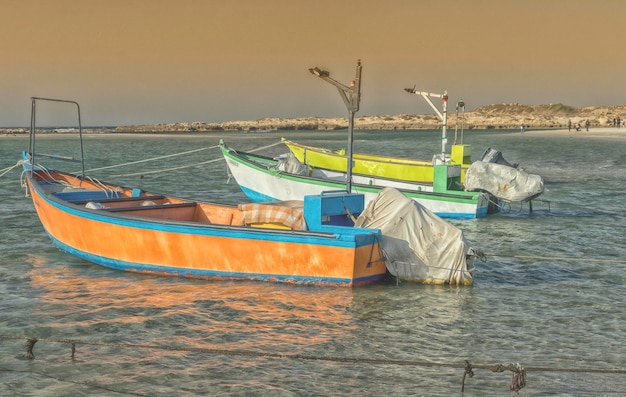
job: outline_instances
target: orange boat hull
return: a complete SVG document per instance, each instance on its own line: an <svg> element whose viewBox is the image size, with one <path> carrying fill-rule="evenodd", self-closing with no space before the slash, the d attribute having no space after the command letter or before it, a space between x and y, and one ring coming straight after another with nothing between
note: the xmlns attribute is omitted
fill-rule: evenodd
<svg viewBox="0 0 626 397"><path fill-rule="evenodd" d="M178 222L177 218L184 218L185 208L161 208L148 211L164 211L169 215L154 215L156 219L169 219L175 222L156 222L145 219L145 211L126 211L123 216L112 216L107 212L76 210L40 193L36 186L30 186L34 205L44 228L52 239L61 249L89 261L117 269L139 272L206 278L251 279L272 280L299 283L321 283L351 285L373 281L382 278L386 271L379 244L380 240L374 232L369 235L360 234L354 241L341 241L314 233L303 233L297 234L242 227L212 227L211 223Z"/></svg>

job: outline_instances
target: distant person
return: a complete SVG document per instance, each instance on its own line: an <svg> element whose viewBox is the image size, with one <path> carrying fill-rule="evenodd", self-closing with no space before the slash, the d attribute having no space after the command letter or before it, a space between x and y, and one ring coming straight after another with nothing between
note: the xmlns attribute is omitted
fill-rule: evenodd
<svg viewBox="0 0 626 397"><path fill-rule="evenodd" d="M525 131L525 125L523 124L522 123L520 129L521 133L524 133Z"/></svg>
<svg viewBox="0 0 626 397"><path fill-rule="evenodd" d="M581 126L580 122L577 122L576 125L576 131L580 131L581 130Z"/></svg>
<svg viewBox="0 0 626 397"><path fill-rule="evenodd" d="M590 122L589 120L586 120L585 124L586 132L589 132Z"/></svg>
<svg viewBox="0 0 626 397"><path fill-rule="evenodd" d="M568 131L571 131L572 126L572 122L570 119L568 122Z"/></svg>
<svg viewBox="0 0 626 397"><path fill-rule="evenodd" d="M620 128L621 124L621 118L618 116L616 120L616 127L619 128Z"/></svg>

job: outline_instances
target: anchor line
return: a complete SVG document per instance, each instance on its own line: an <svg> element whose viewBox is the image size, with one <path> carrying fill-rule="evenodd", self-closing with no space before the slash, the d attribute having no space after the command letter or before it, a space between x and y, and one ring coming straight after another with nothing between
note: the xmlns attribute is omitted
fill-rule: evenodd
<svg viewBox="0 0 626 397"><path fill-rule="evenodd" d="M111 175L111 177L126 177L143 175L161 173L166 172L198 166L224 160L223 158L216 158L218 159L213 159L201 162L190 164L174 167L162 169L147 171L137 172L133 173L121 174Z"/></svg>
<svg viewBox="0 0 626 397"><path fill-rule="evenodd" d="M6 174L12 170L23 165L23 160L19 160L15 165L7 167L3 169L0 169L0 177L4 176Z"/></svg>
<svg viewBox="0 0 626 397"><path fill-rule="evenodd" d="M210 146L212 147L207 147L181 152L168 155L161 156L140 160L125 163L114 165L101 167L97 168L93 168L85 171L86 172L94 171L113 168L121 167L131 165L164 159L193 153L218 147L219 146Z"/></svg>
<svg viewBox="0 0 626 397"><path fill-rule="evenodd" d="M223 157L213 159L201 162L163 169L138 172L123 174L111 175L111 177L127 177L143 175L160 173L193 167L195 167L220 161L224 161ZM135 164L136 163L148 161L185 154L207 149L211 149L219 147L219 145L208 147L194 150L160 157L122 164L123 165ZM282 143L280 142L250 150L250 152L254 152L267 149ZM111 166L107 167L99 168L100 169L107 168L111 168L115 166Z"/></svg>
<svg viewBox="0 0 626 397"><path fill-rule="evenodd" d="M161 350L177 352L203 353L242 356L308 360L354 363L383 364L405 366L440 367L458 369L466 369L466 364L443 363L413 360L385 359L358 357L347 357L321 356L293 353L276 353L245 350L237 350L227 349L166 346L132 343L120 343L98 342L70 339L38 338L23 336L0 335L0 339L11 340L26 340L30 355L36 342L46 342L68 344L75 346L79 345L105 347L127 348ZM524 367L526 372L559 372L582 373L602 373L626 375L626 369L571 368L555 367ZM501 364L471 364L472 368L490 370L494 372L502 372L512 367Z"/></svg>
<svg viewBox="0 0 626 397"><path fill-rule="evenodd" d="M100 346L121 348L162 350L180 352L215 354L237 356L319 361L343 363L363 363L375 365L389 365L462 369L463 374L461 391L464 391L466 376L474 377L473 369L483 369L497 372L512 371L512 379L509 390L516 392L526 386L526 372L556 372L610 374L626 375L626 369L570 368L548 367L523 367L519 362L506 365L501 364L489 365L472 364L466 359L463 364L443 363L413 360L382 359L358 357L341 357L309 355L305 354L276 353L245 350L236 350L208 348L175 347L141 344L95 342L67 339L36 338L32 337L0 335L0 339L10 339L15 340L26 339L26 359L31 360L35 358L33 352L34 344L41 341L70 344L73 360L76 352L76 345ZM0 371L10 371L1 367ZM99 387L97 384L92 387Z"/></svg>
<svg viewBox="0 0 626 397"><path fill-rule="evenodd" d="M557 260L560 261L585 261L589 262L612 263L626 263L626 260L616 259L603 259L595 258L573 257L554 257L544 256L522 255L501 255L493 254L492 257L508 258L525 259Z"/></svg>

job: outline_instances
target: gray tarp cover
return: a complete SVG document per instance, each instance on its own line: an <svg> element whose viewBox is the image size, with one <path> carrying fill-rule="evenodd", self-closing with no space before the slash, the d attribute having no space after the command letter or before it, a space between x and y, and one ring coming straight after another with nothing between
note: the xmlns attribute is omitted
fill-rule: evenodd
<svg viewBox="0 0 626 397"><path fill-rule="evenodd" d="M283 154L274 159L278 161L277 167L279 171L283 171L291 174L300 175L308 175L308 167L300 162L293 153L289 152L290 153Z"/></svg>
<svg viewBox="0 0 626 397"><path fill-rule="evenodd" d="M544 184L541 176L534 174L530 174L519 168L514 168L499 164L481 161L476 161L470 165L466 173L464 184L466 191L486 191L499 198L506 201L526 201L535 198L544 192Z"/></svg>
<svg viewBox="0 0 626 397"><path fill-rule="evenodd" d="M427 283L444 284L471 285L473 281L474 261L474 251L467 243L461 231L397 190L392 188L384 188L358 217L355 226L380 229L383 235L383 248L385 252L387 267L391 274L401 279Z"/></svg>

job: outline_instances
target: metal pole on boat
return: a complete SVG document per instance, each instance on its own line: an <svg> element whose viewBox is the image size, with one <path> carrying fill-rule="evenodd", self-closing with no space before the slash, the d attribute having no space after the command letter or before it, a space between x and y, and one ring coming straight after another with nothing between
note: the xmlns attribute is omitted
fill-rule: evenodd
<svg viewBox="0 0 626 397"><path fill-rule="evenodd" d="M442 130L442 147L441 160L444 164L446 161L445 152L446 154L447 132L447 107L448 95L446 90L443 94L429 93L431 92L416 91L415 88L405 88L404 90L410 93L422 96L431 107L443 123ZM430 97L442 98L443 104L443 112L439 111L439 110L433 103Z"/></svg>
<svg viewBox="0 0 626 397"><path fill-rule="evenodd" d="M447 91L444 91L444 93L442 97L443 119L442 134L442 153L441 151L442 161L446 162L445 161L446 148L447 140L447 104L448 98Z"/></svg>
<svg viewBox="0 0 626 397"><path fill-rule="evenodd" d="M29 151L31 166L35 165L35 137L36 115L36 102L35 98L31 98L31 120L29 138ZM30 171L32 175L33 167L31 167Z"/></svg>
<svg viewBox="0 0 626 397"><path fill-rule="evenodd" d="M80 111L80 104L76 101L51 98L35 97L31 97L31 117L30 140L30 147L31 165L35 165L35 149L36 119L36 101L44 101L64 103L72 104L76 105L77 111L79 134L81 162L81 170L82 179L85 180L85 173L84 154L82 132L82 125Z"/></svg>
<svg viewBox="0 0 626 397"><path fill-rule="evenodd" d="M455 139L454 143L456 144L457 135L457 131L459 114L459 109L461 109L461 139L460 143L463 144L464 134L465 108L465 104L462 98L461 100L457 102L456 108L456 112L457 122L455 128Z"/></svg>
<svg viewBox="0 0 626 397"><path fill-rule="evenodd" d="M355 79L351 81L349 86L342 84L330 77L330 73L317 67L308 69L310 73L328 82L336 87L349 112L348 127L348 149L347 158L346 189L349 194L352 189L353 147L353 134L355 113L359 110L360 98L361 74L362 69L361 60L357 60Z"/></svg>

